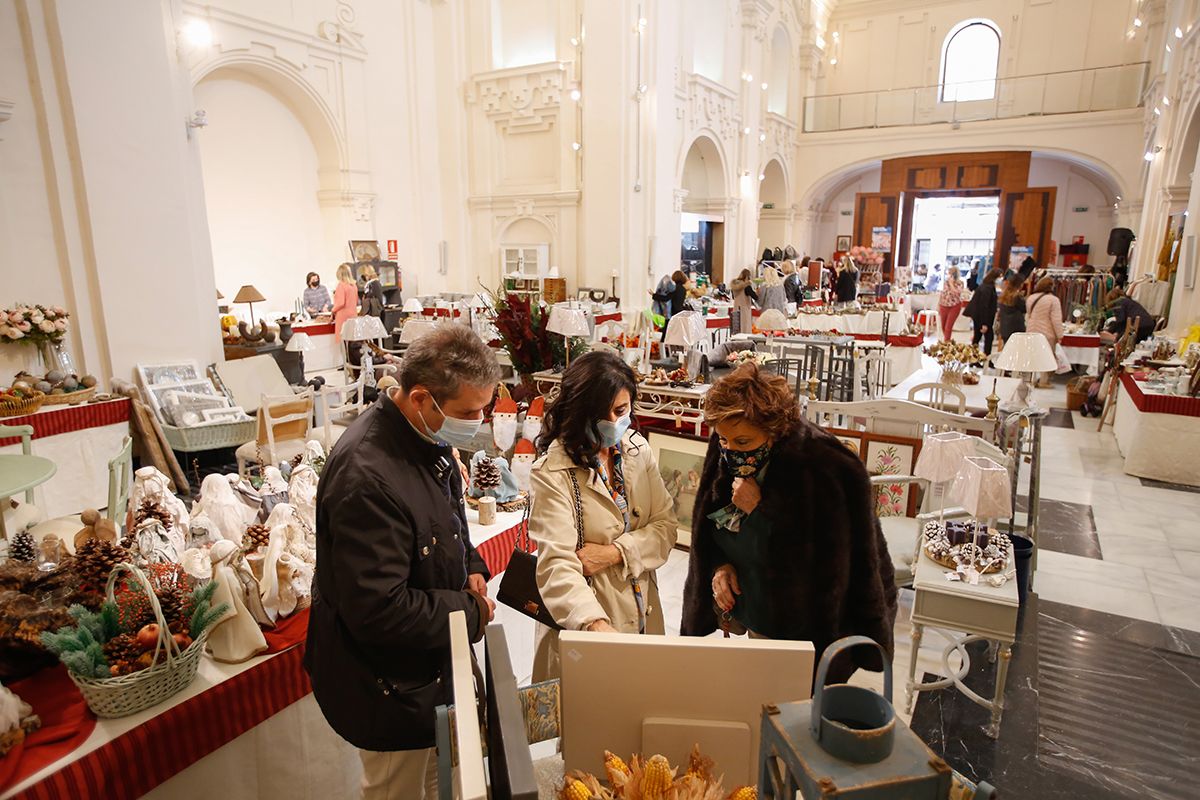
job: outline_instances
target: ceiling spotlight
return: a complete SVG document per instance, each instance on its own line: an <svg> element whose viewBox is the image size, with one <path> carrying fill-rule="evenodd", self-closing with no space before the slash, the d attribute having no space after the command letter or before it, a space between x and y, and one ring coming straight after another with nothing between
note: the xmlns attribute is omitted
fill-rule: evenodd
<svg viewBox="0 0 1200 800"><path fill-rule="evenodd" d="M204 21L197 19L191 19L184 23L181 32L184 39L188 44L197 47L206 47L212 44L213 38L211 27Z"/></svg>
<svg viewBox="0 0 1200 800"><path fill-rule="evenodd" d="M577 142L573 142L571 146L574 151L580 151L582 146L581 143Z"/></svg>
<svg viewBox="0 0 1200 800"><path fill-rule="evenodd" d="M764 143L767 137L765 132L759 134L759 141Z"/></svg>
<svg viewBox="0 0 1200 800"><path fill-rule="evenodd" d="M1153 111L1156 116L1160 116L1161 115L1161 111L1158 107L1154 107Z"/></svg>
<svg viewBox="0 0 1200 800"><path fill-rule="evenodd" d="M638 19L637 24L637 30L640 32L644 31L647 25L647 21L644 17Z"/></svg>
<svg viewBox="0 0 1200 800"><path fill-rule="evenodd" d="M832 32L832 34L833 40L838 40L840 37L840 32L836 31Z"/></svg>
<svg viewBox="0 0 1200 800"><path fill-rule="evenodd" d="M762 90L764 90L764 91L768 89L768 83L764 81L761 85Z"/></svg>
<svg viewBox="0 0 1200 800"><path fill-rule="evenodd" d="M1133 23L1135 27L1141 27L1142 25L1142 21L1139 17L1135 17Z"/></svg>
<svg viewBox="0 0 1200 800"><path fill-rule="evenodd" d="M639 94L645 94L648 90L648 85L644 83L638 85L637 90Z"/></svg>
<svg viewBox="0 0 1200 800"><path fill-rule="evenodd" d="M1171 53L1172 51L1171 46L1168 44L1164 46L1167 53Z"/></svg>
<svg viewBox="0 0 1200 800"><path fill-rule="evenodd" d="M744 135L749 135L752 129L748 126L743 128L743 131L742 131Z"/></svg>
<svg viewBox="0 0 1200 800"><path fill-rule="evenodd" d="M569 41L571 45L571 46L576 47L579 45L579 39L576 37L571 37Z"/></svg>
<svg viewBox="0 0 1200 800"><path fill-rule="evenodd" d="M759 181L761 182L765 180L765 173L760 173L759 177Z"/></svg>
<svg viewBox="0 0 1200 800"><path fill-rule="evenodd" d="M1183 32L1180 27L1176 27L1174 31L1175 38L1179 39L1183 39Z"/></svg>
<svg viewBox="0 0 1200 800"><path fill-rule="evenodd" d="M1168 106L1170 105L1170 100L1169 96L1164 96L1163 99L1163 105Z"/></svg>
<svg viewBox="0 0 1200 800"><path fill-rule="evenodd" d="M839 60L835 57L830 59L830 64L833 65L837 65L838 61Z"/></svg>
<svg viewBox="0 0 1200 800"><path fill-rule="evenodd" d="M1154 155L1151 151L1146 151L1144 155L1144 160L1151 163L1154 159Z"/></svg>
<svg viewBox="0 0 1200 800"><path fill-rule="evenodd" d="M1121 195L1117 194L1115 198L1117 201L1121 201L1123 199Z"/></svg>
<svg viewBox="0 0 1200 800"><path fill-rule="evenodd" d="M570 96L571 100L575 101L579 101L581 98L581 91L577 88L573 88L570 92Z"/></svg>

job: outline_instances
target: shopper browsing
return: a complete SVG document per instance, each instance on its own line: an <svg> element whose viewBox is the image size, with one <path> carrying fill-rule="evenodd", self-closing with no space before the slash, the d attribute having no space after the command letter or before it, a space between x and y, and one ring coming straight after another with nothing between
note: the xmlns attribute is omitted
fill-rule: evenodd
<svg viewBox="0 0 1200 800"><path fill-rule="evenodd" d="M559 397L548 410L537 447L546 454L534 464L531 480L533 502L529 522L530 537L538 543L537 584L547 610L564 629L633 633L663 634L666 630L654 571L665 563L678 535L673 505L647 441L629 428L638 386L633 371L612 352L593 351L573 361L563 375ZM545 680L560 675L558 633L540 625L535 646L533 680ZM578 547L581 527L583 544Z"/></svg>
<svg viewBox="0 0 1200 800"><path fill-rule="evenodd" d="M999 269L993 268L985 276L973 294L964 311L972 320L973 326L972 344L978 346L982 339L984 353L990 355L992 350L998 302L996 284L1002 273Z"/></svg>
<svg viewBox="0 0 1200 800"><path fill-rule="evenodd" d="M1135 341L1142 341L1153 334L1157 320L1145 307L1126 295L1123 289L1117 287L1108 292L1105 299L1108 313L1112 315L1106 322L1106 329L1099 334L1106 341L1113 341L1123 334L1128 321L1136 318L1137 322Z"/></svg>
<svg viewBox="0 0 1200 800"><path fill-rule="evenodd" d="M336 274L338 282L335 288L332 310L336 341L340 344L342 326L345 321L357 315L357 303L358 293L350 264L344 263L338 267Z"/></svg>
<svg viewBox="0 0 1200 800"><path fill-rule="evenodd" d="M943 341L948 342L952 340L953 327L963 308L963 298L964 286L959 276L957 267L951 266L947 268L945 282L938 297L938 311Z"/></svg>
<svg viewBox="0 0 1200 800"><path fill-rule="evenodd" d="M1034 293L1029 296L1026 304L1025 327L1028 332L1041 334L1047 341L1052 352L1063 338L1063 315L1061 302L1057 296L1053 294L1054 282L1053 278L1046 276L1037 282ZM1050 373L1044 373L1039 377L1038 385L1044 387L1050 386Z"/></svg>
<svg viewBox="0 0 1200 800"><path fill-rule="evenodd" d="M750 268L744 268L737 279L733 280L730 285L730 289L733 299L734 311L737 315L737 333L751 333L753 328L753 308L758 296L753 285L752 274Z"/></svg>
<svg viewBox="0 0 1200 800"><path fill-rule="evenodd" d="M364 768L364 798L436 797L435 706L451 703L449 613L463 610L474 641L480 640L495 608L486 595L487 568L469 540L467 522L462 503L463 482L450 448L469 445L478 430L499 374L494 355L469 328L451 324L423 337L408 348L399 373L400 384L358 417L338 441L327 460L318 489L316 526L317 558L305 661L317 702L334 731L359 749Z"/></svg>
<svg viewBox="0 0 1200 800"><path fill-rule="evenodd" d="M361 314L365 316L373 316L382 317L384 302L382 288L376 270L372 265L368 264L362 270L363 285L362 290Z"/></svg>
<svg viewBox="0 0 1200 800"><path fill-rule="evenodd" d="M319 273L309 272L306 277L306 287L304 291L302 300L305 311L311 316L329 312L332 307L332 301L328 288L321 285Z"/></svg>
<svg viewBox="0 0 1200 800"><path fill-rule="evenodd" d="M1026 306L1022 282L1019 276L1015 273L1005 279L1002 291L998 299L997 310L997 320L1002 344L1015 333L1025 331L1025 314Z"/></svg>
<svg viewBox="0 0 1200 800"><path fill-rule="evenodd" d="M818 658L829 644L847 635L864 634L882 645L891 659L897 596L891 559L877 518L869 478L863 463L837 440L804 420L786 380L751 363L743 365L711 387L705 399L705 420L712 429L696 502L689 570L685 586L681 634L704 637L719 627L731 632L748 631L752 637L813 642ZM828 678L831 683L844 682L857 667L880 671L878 652L860 647L836 658Z"/></svg>

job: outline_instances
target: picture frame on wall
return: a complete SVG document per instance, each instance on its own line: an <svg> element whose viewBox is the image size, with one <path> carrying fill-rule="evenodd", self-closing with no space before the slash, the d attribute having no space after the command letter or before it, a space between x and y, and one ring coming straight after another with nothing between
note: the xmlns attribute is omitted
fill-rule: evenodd
<svg viewBox="0 0 1200 800"><path fill-rule="evenodd" d="M378 241L374 240L349 240L349 247L353 262L368 262L381 260L381 251Z"/></svg>
<svg viewBox="0 0 1200 800"><path fill-rule="evenodd" d="M673 500L678 523L677 547L687 549L691 547L692 515L697 495L700 489L700 480L708 447L707 440L700 437L672 434L651 430L647 437L667 489Z"/></svg>
<svg viewBox="0 0 1200 800"><path fill-rule="evenodd" d="M922 444L920 439L905 437L890 436L865 432L862 436L861 457L870 475L912 475ZM916 516L919 492L916 484L905 483L878 485L876 495L876 509L878 517L899 516Z"/></svg>
<svg viewBox="0 0 1200 800"><path fill-rule="evenodd" d="M877 226L872 228L872 233L871 248L880 253L890 253L892 248L892 228L889 226Z"/></svg>
<svg viewBox="0 0 1200 800"><path fill-rule="evenodd" d="M851 237L848 235L838 235L836 241L836 250L839 252L845 252L850 250L851 246Z"/></svg>
<svg viewBox="0 0 1200 800"><path fill-rule="evenodd" d="M824 428L826 432L832 435L858 458L862 460L862 447L864 432L860 431L849 430L833 428Z"/></svg>

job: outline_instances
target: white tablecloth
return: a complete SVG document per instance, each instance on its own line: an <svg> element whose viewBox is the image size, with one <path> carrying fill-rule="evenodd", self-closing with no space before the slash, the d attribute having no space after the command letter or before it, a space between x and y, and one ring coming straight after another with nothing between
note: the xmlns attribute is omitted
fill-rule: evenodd
<svg viewBox="0 0 1200 800"><path fill-rule="evenodd" d="M1174 483L1200 486L1200 434L1200 418L1175 414L1139 411L1123 383L1118 389L1116 412L1113 429L1119 448L1125 458L1125 472L1130 475Z"/></svg>
<svg viewBox="0 0 1200 800"><path fill-rule="evenodd" d="M865 314L799 314L790 320L791 327L801 330L824 331L836 330L841 333L854 334L881 334L885 312L890 317L889 326L889 334L894 335L902 333L907 325L907 317L903 311L870 311Z"/></svg>
<svg viewBox="0 0 1200 800"><path fill-rule="evenodd" d="M1002 403L1012 397L1020 383L1020 379L1000 376L983 376L979 384L973 385L953 385L964 394L967 413L987 411L986 397L992 393L993 380L996 382L996 393ZM921 368L893 387L885 396L889 398L907 400L910 389L919 384L932 383L940 383L941 367L934 366ZM921 400L916 401L929 406L929 394L924 392Z"/></svg>

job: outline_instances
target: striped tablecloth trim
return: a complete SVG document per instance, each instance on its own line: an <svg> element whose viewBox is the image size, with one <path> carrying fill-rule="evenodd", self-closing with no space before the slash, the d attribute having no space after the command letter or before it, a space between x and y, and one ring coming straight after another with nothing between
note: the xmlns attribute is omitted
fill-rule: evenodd
<svg viewBox="0 0 1200 800"><path fill-rule="evenodd" d="M1098 335L1079 335L1065 334L1060 342L1064 347L1087 348L1099 348L1101 341Z"/></svg>
<svg viewBox="0 0 1200 800"><path fill-rule="evenodd" d="M1173 395L1161 395L1144 393L1134 378L1129 373L1122 373L1121 378L1122 384L1139 411L1147 413L1161 413L1195 417L1200 417L1200 398L1196 398Z"/></svg>
<svg viewBox="0 0 1200 800"><path fill-rule="evenodd" d="M0 424L9 425L31 425L34 429L33 438L37 439L76 431L128 422L131 407L129 398L123 397L116 400L72 406L50 407L33 414L0 419ZM7 437L0 440L0 447L20 443L20 437Z"/></svg>
<svg viewBox="0 0 1200 800"><path fill-rule="evenodd" d="M518 536L527 523L523 522L492 537L477 546L476 550L487 566L490 574L494 577L505 571L509 561ZM536 545L531 542L531 548L536 552Z"/></svg>

